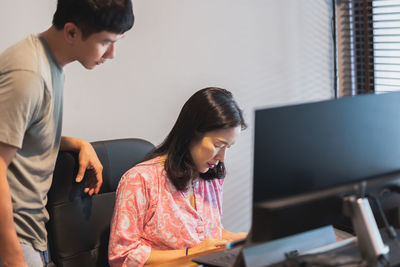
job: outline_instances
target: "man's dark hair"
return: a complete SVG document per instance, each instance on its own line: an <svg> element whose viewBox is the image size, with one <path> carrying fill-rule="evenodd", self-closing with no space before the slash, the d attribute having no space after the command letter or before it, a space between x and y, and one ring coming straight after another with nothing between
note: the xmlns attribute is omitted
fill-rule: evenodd
<svg viewBox="0 0 400 267"><path fill-rule="evenodd" d="M186 189L187 185L190 180L199 176L204 180L220 179L224 178L226 173L224 163L220 162L215 168L209 170L205 173L199 173L190 155L189 147L192 141L199 140L203 137L205 133L213 130L233 128L240 126L243 130L247 127L242 114L241 110L233 98L232 94L228 90L215 87L211 87L200 90L190 97L183 107L175 124L165 140L148 155L145 159L150 159L158 156L167 155L164 166L167 173L168 177L177 189L181 191Z"/></svg>
<svg viewBox="0 0 400 267"><path fill-rule="evenodd" d="M84 39L95 33L106 31L118 34L122 34L132 28L134 21L134 17L131 0L58 0L57 8L53 18L53 25L59 30L63 29L64 25L69 22L73 23L78 26L82 33Z"/></svg>

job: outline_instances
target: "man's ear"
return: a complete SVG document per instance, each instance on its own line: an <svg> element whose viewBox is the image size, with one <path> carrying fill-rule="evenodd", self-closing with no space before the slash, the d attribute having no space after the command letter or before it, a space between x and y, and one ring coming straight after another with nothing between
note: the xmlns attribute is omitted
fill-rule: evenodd
<svg viewBox="0 0 400 267"><path fill-rule="evenodd" d="M71 44L72 46L76 41L81 39L81 32L77 25L71 22L67 22L64 26L64 37L67 43Z"/></svg>

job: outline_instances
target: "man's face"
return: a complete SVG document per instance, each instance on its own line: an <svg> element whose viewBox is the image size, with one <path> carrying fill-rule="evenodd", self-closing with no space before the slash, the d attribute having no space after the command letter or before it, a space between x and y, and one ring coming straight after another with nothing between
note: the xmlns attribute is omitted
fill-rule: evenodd
<svg viewBox="0 0 400 267"><path fill-rule="evenodd" d="M114 58L115 54L115 43L124 36L122 34L118 34L105 31L92 34L84 40L81 38L75 43L76 59L78 61L87 69L92 69L98 65L102 64L108 59Z"/></svg>

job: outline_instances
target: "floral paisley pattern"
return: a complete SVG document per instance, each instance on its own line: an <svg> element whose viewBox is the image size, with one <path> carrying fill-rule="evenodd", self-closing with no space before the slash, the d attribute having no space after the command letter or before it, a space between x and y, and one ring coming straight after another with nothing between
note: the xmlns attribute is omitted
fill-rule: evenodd
<svg viewBox="0 0 400 267"><path fill-rule="evenodd" d="M159 157L157 157L134 167L124 174L118 186L114 213L112 221L109 245L109 261L111 266L143 266L146 262L152 249L161 250L183 249L193 247L202 241L210 237L221 240L222 193L223 179L218 179L207 181L198 178L193 181L193 191L195 198L196 210L192 207L186 195L188 192L177 191L168 178Z"/></svg>

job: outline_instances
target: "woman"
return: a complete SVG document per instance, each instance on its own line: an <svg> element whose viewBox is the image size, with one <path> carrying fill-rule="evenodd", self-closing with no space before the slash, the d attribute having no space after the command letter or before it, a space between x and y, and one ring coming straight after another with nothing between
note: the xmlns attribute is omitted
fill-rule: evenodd
<svg viewBox="0 0 400 267"><path fill-rule="evenodd" d="M109 249L109 261L112 266L141 266L145 264L162 262L223 246L228 242L246 237L246 233L235 234L223 229L221 222L222 208L222 187L225 176L224 158L226 150L234 143L236 138L246 126L242 113L229 91L220 88L210 87L196 92L184 105L174 126L164 142L151 152L145 161L126 172L121 179L117 191L117 198L112 222Z"/></svg>

